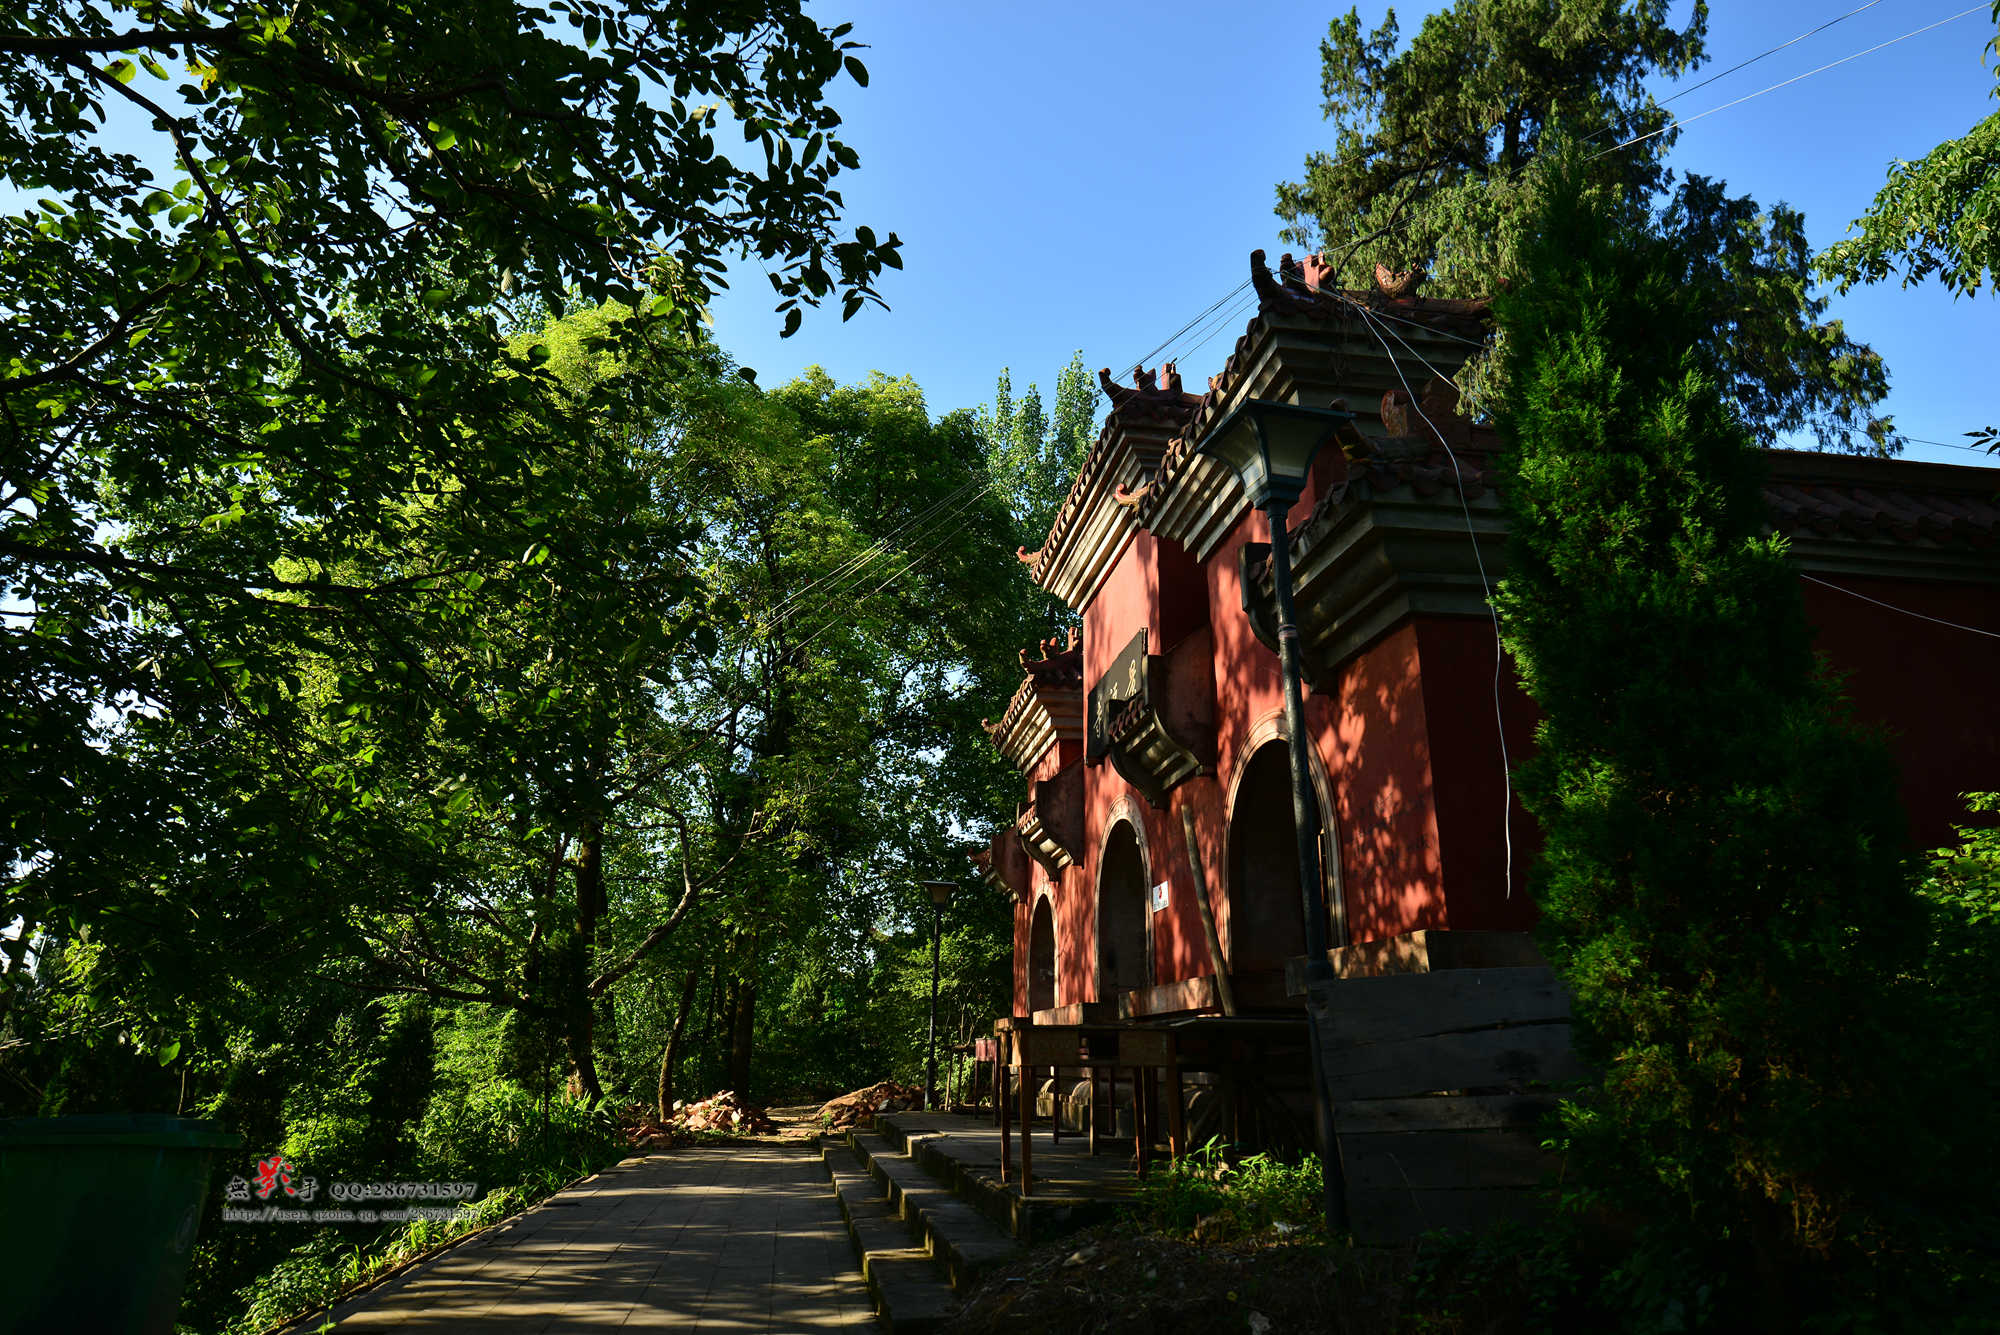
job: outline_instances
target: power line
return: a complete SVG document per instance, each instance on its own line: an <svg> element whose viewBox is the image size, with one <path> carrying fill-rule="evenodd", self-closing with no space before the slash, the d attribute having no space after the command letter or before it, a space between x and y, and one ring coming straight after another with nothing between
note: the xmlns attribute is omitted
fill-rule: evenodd
<svg viewBox="0 0 2000 1335"><path fill-rule="evenodd" d="M1587 160L1594 161L1615 151L1641 143L1733 107L1962 18L1990 6L1978 3L1953 15L1721 105L1671 122L1653 131L1626 140L1599 151ZM1664 106L1879 4L1880 0L1870 2L1836 16L1796 36L1672 95L1658 104ZM1135 369L1143 369L1143 365L1245 288L1249 279L1232 288L1134 364ZM1215 335L1212 330L1180 355L1189 356ZM1411 225L1411 220L1385 229L1384 234L1400 231ZM1489 186L1506 177L1489 180Z"/></svg>
<svg viewBox="0 0 2000 1335"><path fill-rule="evenodd" d="M1655 130L1634 137L1600 151L1585 161L1594 161L1607 154L1651 139L1798 82L1921 34L1928 32L1979 11L1991 9L1987 0L1982 1L1950 16L1761 89L1752 93L1688 117L1675 120Z"/></svg>
<svg viewBox="0 0 2000 1335"><path fill-rule="evenodd" d="M861 596L863 601L874 598L892 583L907 576L937 554L957 533L956 528L945 528L936 541L922 552L912 557L900 571L896 571ZM793 652L800 652L828 631L840 625L851 624L852 618L837 614L793 648ZM950 517L954 519L996 484L990 484L980 494L975 496Z"/></svg>
<svg viewBox="0 0 2000 1335"><path fill-rule="evenodd" d="M1901 438L1908 442L1946 448L1951 448L1965 450L1977 453L1993 453L1988 446L1966 444L1962 442L1951 442L1934 440L1905 435Z"/></svg>
<svg viewBox="0 0 2000 1335"><path fill-rule="evenodd" d="M1677 92L1673 96L1660 100L1659 105L1663 106L1745 68L1879 4L1882 0L1868 0L1868 2L1822 23L1784 42L1765 50L1714 75Z"/></svg>
<svg viewBox="0 0 2000 1335"><path fill-rule="evenodd" d="M958 531L950 525L997 486L996 482L988 482L938 523L936 529L942 536L898 571L860 597L861 602L873 598L891 583L910 574L938 552ZM701 743L711 737L741 709L752 703L747 694L727 699L721 710L679 749L652 767L652 772L656 774L692 753ZM798 653L836 626L851 623L852 617L837 613L791 648L791 653Z"/></svg>
<svg viewBox="0 0 2000 1335"><path fill-rule="evenodd" d="M1512 799L1511 762L1507 749L1501 691L1504 663L1504 649L1498 611L1493 600L1493 591L1470 512L1462 468L1444 433L1425 413L1398 360L1366 306L1344 297L1360 315L1363 323L1377 339L1411 402L1411 407L1440 442L1452 466L1463 515L1493 627L1495 639L1495 664L1492 682L1492 692L1503 777L1503 838L1506 897L1511 899L1513 855L1511 832ZM1388 332L1414 357L1437 375L1437 368L1392 330Z"/></svg>
<svg viewBox="0 0 2000 1335"><path fill-rule="evenodd" d="M1206 319L1216 310L1249 285L1251 279L1245 279L1212 303L1128 367L1133 372L1142 371L1148 362L1170 347L1183 335Z"/></svg>
<svg viewBox="0 0 2000 1335"><path fill-rule="evenodd" d="M978 483L978 478L974 477L952 492L941 498L921 513L906 520L867 549L838 568L785 598L768 616L763 628L767 631L774 629L789 617L788 609L799 600L829 581L844 578L848 573L864 568L880 556L892 542L898 541L913 526L924 523L942 507L949 504Z"/></svg>
<svg viewBox="0 0 2000 1335"><path fill-rule="evenodd" d="M1801 573L1801 579L1841 592L1849 596L1904 615L1954 629L1993 639L2000 639L2000 633L1961 624L1894 605L1811 575Z"/></svg>

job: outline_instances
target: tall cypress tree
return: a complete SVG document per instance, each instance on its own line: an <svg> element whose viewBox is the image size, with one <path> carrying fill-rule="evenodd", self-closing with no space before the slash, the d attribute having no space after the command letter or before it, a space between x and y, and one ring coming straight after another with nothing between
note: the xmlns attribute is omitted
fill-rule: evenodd
<svg viewBox="0 0 2000 1335"><path fill-rule="evenodd" d="M1541 713L1536 754L1519 774L1523 799L1547 837L1535 880L1544 948L1573 995L1580 1050L1598 1073L1596 1088L1567 1108L1573 1188L1636 1219L1640 1245L1627 1267L1654 1313L1675 1305L1693 1325L1699 1284L1719 1316L1760 1302L1788 1328L1814 1287L1800 1283L1872 1228L1870 1166L1885 1162L1871 1131L1896 1101L1890 995L1921 949L1922 917L1912 899L1893 773L1883 746L1845 717L1837 682L1817 660L1783 538L1767 535L1760 452L1699 349L1712 294L1697 290L1667 239L1620 225L1571 163L1558 169L1531 232L1525 281L1497 303L1513 395L1505 415L1504 490L1513 515L1509 572L1497 595L1505 643Z"/></svg>

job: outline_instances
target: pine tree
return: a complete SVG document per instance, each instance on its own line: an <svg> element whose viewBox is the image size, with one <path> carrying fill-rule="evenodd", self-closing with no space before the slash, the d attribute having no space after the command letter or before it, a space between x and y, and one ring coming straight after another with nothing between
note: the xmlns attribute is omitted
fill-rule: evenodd
<svg viewBox="0 0 2000 1335"><path fill-rule="evenodd" d="M1520 771L1523 800L1547 837L1535 880L1544 948L1573 995L1580 1051L1598 1073L1597 1087L1566 1109L1575 1197L1632 1213L1643 1244L1627 1269L1655 1314L1678 1302L1692 1325L1698 1285L1739 1314L1828 1291L1799 1282L1869 1229L1883 1147L1870 1136L1897 1106L1894 984L1922 951L1923 915L1913 900L1892 771L1883 746L1845 717L1837 683L1816 659L1783 538L1766 535L1759 450L1698 349L1705 301L1663 238L1618 225L1565 162L1531 229L1524 283L1498 304L1510 385L1503 484L1513 518L1509 571L1497 596L1506 645L1541 712L1536 755Z"/></svg>
<svg viewBox="0 0 2000 1335"><path fill-rule="evenodd" d="M1276 186L1285 240L1327 253L1343 285L1366 288L1376 267L1426 270L1430 295L1483 298L1516 280L1532 240L1545 183L1544 152L1564 134L1587 139L1586 178L1683 241L1681 263L1727 280L1704 286L1723 299L1706 308L1698 338L1711 349L1715 373L1748 427L1765 443L1809 431L1825 449L1895 453L1902 445L1878 408L1889 387L1883 358L1826 317L1828 301L1812 289L1813 257L1800 211L1731 194L1720 180L1670 173L1664 160L1677 132L1653 91L1661 79L1687 76L1706 61L1707 6L1696 4L1678 29L1662 0L1458 0L1428 15L1404 43L1393 8L1371 33L1353 9L1332 21L1321 47L1324 108L1335 142L1307 158L1301 180ZM1476 401L1495 402L1508 392L1483 357L1475 357L1459 380Z"/></svg>

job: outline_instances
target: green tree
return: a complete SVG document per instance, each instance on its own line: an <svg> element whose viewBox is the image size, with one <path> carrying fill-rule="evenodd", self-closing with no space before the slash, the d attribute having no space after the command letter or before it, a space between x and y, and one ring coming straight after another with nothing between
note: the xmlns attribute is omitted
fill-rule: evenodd
<svg viewBox="0 0 2000 1335"><path fill-rule="evenodd" d="M1045 537L1097 433L1098 388L1086 370L1080 349L1057 375L1053 408L1045 408L1037 385L1031 382L1017 401L1008 367L999 374L994 402L977 410L976 418L987 443L988 467L1016 523L1020 545L1037 548Z"/></svg>
<svg viewBox="0 0 2000 1335"><path fill-rule="evenodd" d="M1005 787L1004 767L975 726L981 703L1019 672L1009 647L1034 638L1034 605L1007 543L1013 525L967 415L931 420L916 384L878 374L860 386L839 386L815 369L793 383L753 397L760 424L755 432L712 436L696 469L710 498L696 562L739 612L723 622L716 653L691 661L675 711L723 721L692 755L693 769L715 776L721 824L744 823L759 811L782 836L733 871L715 928L728 944L721 1010L736 1017L723 1063L690 1049L688 1060L759 1090L787 1086L779 1065L756 1054L764 1044L798 1076L809 1069L868 1079L882 1072L827 1059L830 1025L855 1025L845 1042L858 1059L883 1052L887 1041L869 1013L867 988L885 934L896 937L914 881L968 873L950 830L970 825Z"/></svg>
<svg viewBox="0 0 2000 1335"><path fill-rule="evenodd" d="M1873 414L1889 383L1879 355L1850 339L1810 288L1812 257L1798 210L1728 195L1719 183L1690 175L1676 183L1662 161L1674 138L1669 116L1644 87L1649 75L1684 75L1705 60L1706 5L1696 4L1685 27L1675 29L1661 0L1460 0L1426 20L1400 51L1394 11L1371 34L1353 11L1334 20L1321 47L1325 114L1336 126L1333 148L1309 155L1302 180L1277 186L1277 207L1288 240L1325 253L1343 284L1366 289L1375 269L1427 272L1432 291L1448 296L1487 297L1523 276L1523 258L1548 180L1540 165L1553 126L1592 144L1585 170L1589 186L1635 218L1657 205L1658 225L1684 245L1683 264L1711 267L1730 282L1711 285L1700 338L1721 381L1760 440L1809 429L1826 448L1893 452L1898 446L1889 423ZM1508 392L1494 365L1476 358L1468 378L1476 400L1495 408Z"/></svg>
<svg viewBox="0 0 2000 1335"><path fill-rule="evenodd" d="M1818 259L1819 271L1843 292L1856 284L1876 283L1896 274L1904 287L1934 277L1956 295L1972 295L1984 284L2000 284L2000 112L1975 124L1964 136L1939 144L1921 159L1892 164L1886 183L1865 214L1851 225L1853 235L1829 247ZM1995 59L1996 83L1990 94L2000 100L2000 35L1984 47ZM1991 16L2000 24L2000 3Z"/></svg>
<svg viewBox="0 0 2000 1335"><path fill-rule="evenodd" d="M1911 893L1892 768L1879 741L1847 721L1836 684L1816 661L1784 540L1765 536L1760 450L1698 351L1712 295L1691 284L1676 243L1608 218L1586 193L1586 173L1566 164L1540 199L1518 287L1498 302L1511 397L1503 414L1505 495L1512 515L1510 569L1497 595L1505 643L1540 714L1536 754L1519 772L1522 798L1547 838L1534 878L1542 943L1573 996L1580 1050L1598 1073L1589 1094L1566 1108L1573 1194L1631 1212L1641 1241L1622 1271L1634 1303L1657 1320L1671 1308L1689 1324L1757 1311L1786 1328L1868 1283L1867 1255L1888 1256L1889 1204L1923 1176L1914 1159L1881 1170L1880 1144L1917 1144L1907 1099L1920 1082L1899 984L1920 962L1926 918Z"/></svg>
<svg viewBox="0 0 2000 1335"><path fill-rule="evenodd" d="M2000 111L1975 124L1965 135L1939 144L1919 160L1893 163L1885 184L1865 214L1851 225L1851 235L1824 250L1816 261L1819 274L1845 292L1855 285L1878 283L1895 274L1904 286L1934 278L1956 295L1975 295L1987 283L2000 293ZM1964 433L1992 452L2000 450L2000 429L1991 425ZM1995 57L1995 98L2000 100L2000 35L1984 48ZM1991 17L2000 24L2000 4L1995 5Z"/></svg>
<svg viewBox="0 0 2000 1335"><path fill-rule="evenodd" d="M607 584L597 540L552 517L549 481L579 409L553 394L545 344L511 345L510 301L547 308L620 296L629 314L595 335L621 356L670 354L733 250L755 253L772 268L787 326L836 290L850 315L898 258L896 237L836 234L837 174L857 163L824 96L841 71L866 82L843 28L823 29L788 0L670 13L649 4L451 7L65 6L20 0L0 20L0 180L36 203L0 223L0 518L0 730L10 738L0 789L10 879L0 919L23 924L5 943L7 991L24 983L27 952L49 930L159 926L151 899L105 914L106 883L86 871L109 832L173 845L197 868L258 847L257 874L239 893L267 895L274 916L316 872L263 806L233 819L235 844L172 798L183 779L218 797L229 776L179 765L161 748L118 744L137 719L232 721L274 732L301 689L292 670L304 645L370 638L388 676L336 678L353 721L387 698L470 689L422 666L441 606L494 596L474 584L510 561L576 589ZM281 769L294 795L333 818L355 805L309 765ZM106 139L105 124L151 126L151 151L133 154ZM455 516L448 542L414 539L444 512ZM728 157L715 139L740 128L748 147ZM415 546L423 562L385 560Z"/></svg>

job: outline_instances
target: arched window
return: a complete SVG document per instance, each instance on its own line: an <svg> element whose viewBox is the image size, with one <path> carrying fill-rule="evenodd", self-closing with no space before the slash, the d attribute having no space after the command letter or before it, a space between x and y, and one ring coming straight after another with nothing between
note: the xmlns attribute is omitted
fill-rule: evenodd
<svg viewBox="0 0 2000 1335"><path fill-rule="evenodd" d="M1028 1000L1030 1013L1056 1006L1056 945L1052 911L1049 897L1043 896L1038 901L1032 921L1029 955Z"/></svg>
<svg viewBox="0 0 2000 1335"><path fill-rule="evenodd" d="M1129 820L1119 820L1108 835L1099 863L1098 894L1098 1000L1107 1002L1121 992L1146 988L1153 982L1148 920L1146 859L1137 833Z"/></svg>
<svg viewBox="0 0 2000 1335"><path fill-rule="evenodd" d="M1229 961L1232 972L1281 971L1287 959L1305 954L1304 911L1301 894L1287 741L1280 737L1256 748L1236 782L1229 827ZM1325 797L1315 793L1313 817L1330 917L1327 930L1329 944L1340 945L1344 940L1336 850L1331 839L1324 837L1318 816Z"/></svg>

